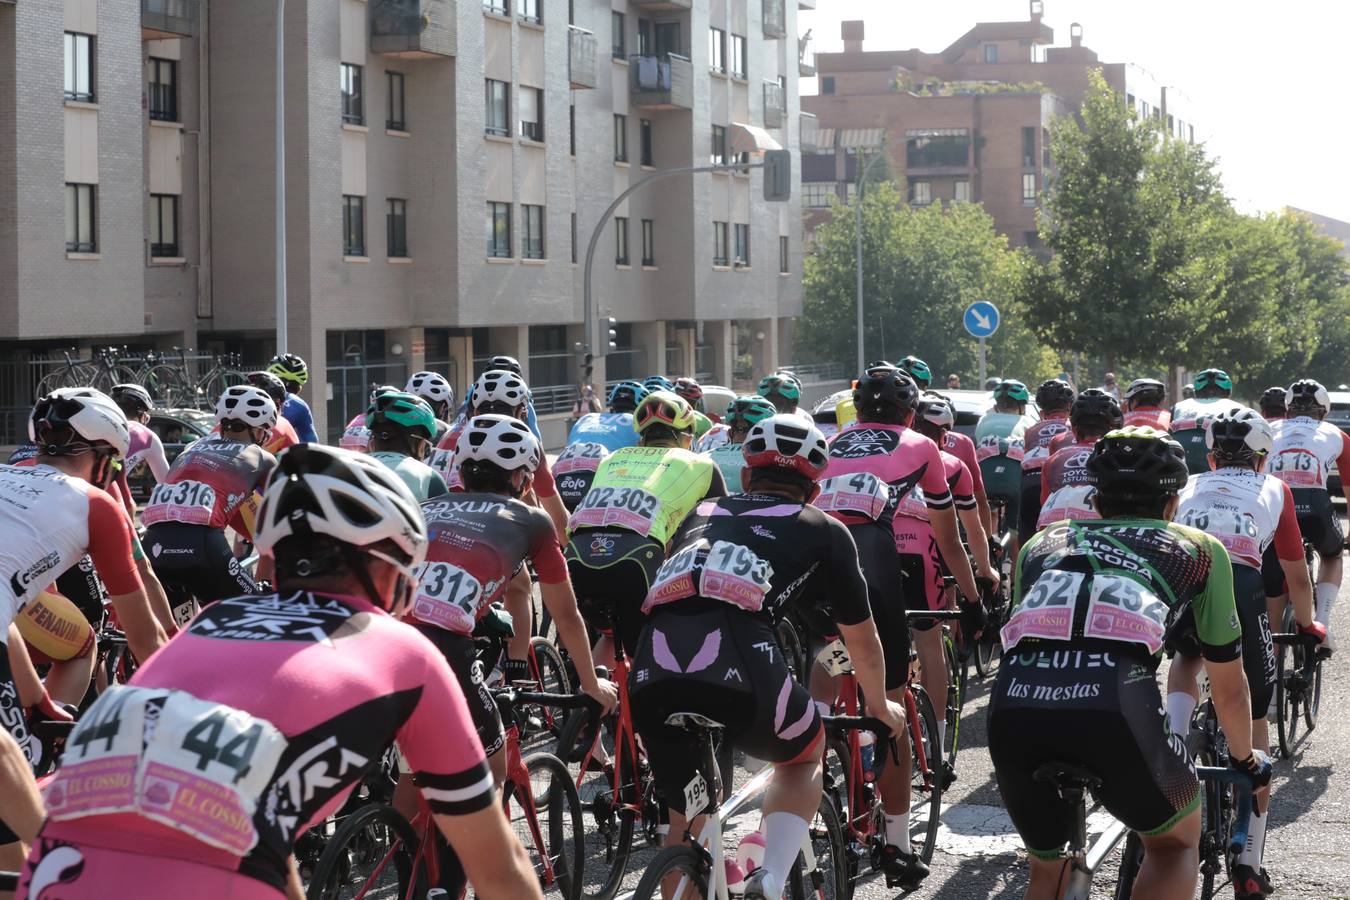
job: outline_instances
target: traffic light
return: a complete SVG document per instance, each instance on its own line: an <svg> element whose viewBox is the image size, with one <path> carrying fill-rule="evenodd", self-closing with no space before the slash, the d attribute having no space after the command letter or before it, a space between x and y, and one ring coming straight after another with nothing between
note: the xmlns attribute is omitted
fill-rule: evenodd
<svg viewBox="0 0 1350 900"><path fill-rule="evenodd" d="M607 346L609 351L613 351L617 349L617 320L613 317L607 317Z"/></svg>
<svg viewBox="0 0 1350 900"><path fill-rule="evenodd" d="M790 150L765 150L763 194L765 200L771 202L785 202L791 198L792 159Z"/></svg>

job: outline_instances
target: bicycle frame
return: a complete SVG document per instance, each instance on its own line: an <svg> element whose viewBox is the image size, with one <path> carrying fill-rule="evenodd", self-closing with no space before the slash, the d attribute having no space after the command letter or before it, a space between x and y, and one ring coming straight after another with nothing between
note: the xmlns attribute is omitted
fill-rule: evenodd
<svg viewBox="0 0 1350 900"><path fill-rule="evenodd" d="M629 663L617 639L615 645L615 667L611 680L616 684L618 691L618 723L614 740L613 773L611 783L616 810L625 810L637 815L641 814L642 795L638 794L633 803L621 803L621 794L623 771L622 763L626 752L631 760L633 771L637 772L637 754L636 733L632 721L628 690ZM595 743L591 743L583 755L576 783L579 791L584 781L586 773L595 751ZM597 739L601 731L597 728Z"/></svg>

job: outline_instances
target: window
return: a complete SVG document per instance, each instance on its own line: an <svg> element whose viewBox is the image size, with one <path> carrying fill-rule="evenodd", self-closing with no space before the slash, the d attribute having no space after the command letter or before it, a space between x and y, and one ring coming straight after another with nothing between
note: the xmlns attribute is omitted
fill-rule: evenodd
<svg viewBox="0 0 1350 900"><path fill-rule="evenodd" d="M1034 168L1036 159L1036 128L1032 127L1022 127L1021 131L1022 141L1022 164L1023 168Z"/></svg>
<svg viewBox="0 0 1350 900"><path fill-rule="evenodd" d="M711 130L711 165L725 165L729 163L730 159L728 154L726 128L719 125L712 125Z"/></svg>
<svg viewBox="0 0 1350 900"><path fill-rule="evenodd" d="M364 196L343 195L343 256L366 257Z"/></svg>
<svg viewBox="0 0 1350 900"><path fill-rule="evenodd" d="M509 0L484 0L483 7L485 11L497 15L506 16L510 14L510 4Z"/></svg>
<svg viewBox="0 0 1350 900"><path fill-rule="evenodd" d="M733 76L740 78L745 78L747 73L746 63L747 53L747 42L744 36L732 34L730 38L730 71Z"/></svg>
<svg viewBox="0 0 1350 900"><path fill-rule="evenodd" d="M179 197L175 195L160 195L152 194L150 212L150 252L152 258L176 258L182 256L178 235L179 211Z"/></svg>
<svg viewBox="0 0 1350 900"><path fill-rule="evenodd" d="M628 162L627 136L627 115L615 113L614 118L614 161L619 162Z"/></svg>
<svg viewBox="0 0 1350 900"><path fill-rule="evenodd" d="M954 182L953 200L957 202L966 202L970 201L970 182L967 180L959 180Z"/></svg>
<svg viewBox="0 0 1350 900"><path fill-rule="evenodd" d="M804 182L802 186L803 194L802 204L809 208L827 208L836 195L834 182Z"/></svg>
<svg viewBox="0 0 1350 900"><path fill-rule="evenodd" d="M724 30L713 27L710 30L709 58L711 70L718 72L726 72L726 34Z"/></svg>
<svg viewBox="0 0 1350 900"><path fill-rule="evenodd" d="M509 203L497 202L487 202L486 234L487 256L493 258L512 258L511 237L511 207Z"/></svg>
<svg viewBox="0 0 1350 900"><path fill-rule="evenodd" d="M1036 175L1033 173L1027 173L1022 176L1022 200L1024 205L1034 205L1036 201L1037 188L1036 181Z"/></svg>
<svg viewBox="0 0 1350 900"><path fill-rule="evenodd" d="M486 108L485 133L490 135L509 136L510 132L510 122L509 83L492 79L486 79Z"/></svg>
<svg viewBox="0 0 1350 900"><path fill-rule="evenodd" d="M642 265L650 267L656 265L654 250L654 219L641 219L642 254Z"/></svg>
<svg viewBox="0 0 1350 900"><path fill-rule="evenodd" d="M541 16L541 0L520 0L519 7L519 17L525 21L537 23L542 21Z"/></svg>
<svg viewBox="0 0 1350 900"><path fill-rule="evenodd" d="M519 112L520 118L519 135L523 138L539 142L544 141L543 114L543 93L542 89L528 87L521 87L519 93Z"/></svg>
<svg viewBox="0 0 1350 900"><path fill-rule="evenodd" d="M611 12L611 23L612 57L616 59L626 59L625 31L625 15L620 12Z"/></svg>
<svg viewBox="0 0 1350 900"><path fill-rule="evenodd" d="M998 63L998 48L997 44L991 43L983 44L983 62L987 64Z"/></svg>
<svg viewBox="0 0 1350 900"><path fill-rule="evenodd" d="M149 119L161 121L178 121L177 94L176 61L150 57L147 61L147 86Z"/></svg>
<svg viewBox="0 0 1350 900"><path fill-rule="evenodd" d="M407 240L407 214L406 207L407 203L406 199L388 198L387 203L387 257L392 258L405 258L409 256Z"/></svg>
<svg viewBox="0 0 1350 900"><path fill-rule="evenodd" d="M965 167L969 165L969 132L965 129L923 129L906 131L906 169L955 167Z"/></svg>
<svg viewBox="0 0 1350 900"><path fill-rule="evenodd" d="M65 191L66 219L66 251L71 252L93 253L97 248L95 215L96 211L96 185L67 183Z"/></svg>
<svg viewBox="0 0 1350 900"><path fill-rule="evenodd" d="M574 105L569 105L569 154L574 157L576 156L576 109Z"/></svg>
<svg viewBox="0 0 1350 900"><path fill-rule="evenodd" d="M522 258L527 259L545 259L545 226L544 207L539 205L522 204L523 219Z"/></svg>
<svg viewBox="0 0 1350 900"><path fill-rule="evenodd" d="M1131 93L1127 93L1127 109L1132 112L1135 110L1136 104L1136 100L1135 96Z"/></svg>
<svg viewBox="0 0 1350 900"><path fill-rule="evenodd" d="M653 166L653 124L651 120L645 119L640 119L640 163L644 166Z"/></svg>
<svg viewBox="0 0 1350 900"><path fill-rule="evenodd" d="M910 194L909 201L911 205L919 206L931 204L932 200L932 184L930 181L918 180L911 180L910 185Z"/></svg>
<svg viewBox="0 0 1350 900"><path fill-rule="evenodd" d="M616 244L616 254L615 261L616 265L630 265L629 250L629 218L616 216L614 220L615 224Z"/></svg>
<svg viewBox="0 0 1350 900"><path fill-rule="evenodd" d="M64 87L64 99L87 102L93 102L95 98L94 71L94 36L71 32L65 32Z"/></svg>
<svg viewBox="0 0 1350 900"><path fill-rule="evenodd" d="M570 214L570 260L572 264L577 264L577 214L574 212Z"/></svg>
<svg viewBox="0 0 1350 900"><path fill-rule="evenodd" d="M820 80L820 88L821 94L827 95L831 95L835 93L835 76L822 76Z"/></svg>
<svg viewBox="0 0 1350 900"><path fill-rule="evenodd" d="M406 131L405 104L405 85L404 76L401 72L386 71L387 91L387 110L386 129L394 131Z"/></svg>
<svg viewBox="0 0 1350 900"><path fill-rule="evenodd" d="M790 245L788 236L779 236L779 274L788 274L790 271Z"/></svg>
<svg viewBox="0 0 1350 900"><path fill-rule="evenodd" d="M729 265L728 246L728 222L713 221L714 249L713 266L725 266Z"/></svg>
<svg viewBox="0 0 1350 900"><path fill-rule="evenodd" d="M748 267L750 263L750 235L749 224L734 224L734 264L740 267Z"/></svg>
<svg viewBox="0 0 1350 900"><path fill-rule="evenodd" d="M363 67L353 64L341 63L341 72L342 121L349 124L364 125L364 102L362 86Z"/></svg>

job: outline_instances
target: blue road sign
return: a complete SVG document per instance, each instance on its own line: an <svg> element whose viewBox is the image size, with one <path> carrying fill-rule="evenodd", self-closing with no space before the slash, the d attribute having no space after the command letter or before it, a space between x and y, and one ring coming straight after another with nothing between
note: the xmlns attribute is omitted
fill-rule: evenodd
<svg viewBox="0 0 1350 900"><path fill-rule="evenodd" d="M996 332L1000 323L1000 315L998 310L992 303L985 301L976 301L966 308L963 318L964 327L973 336L979 338L988 338Z"/></svg>

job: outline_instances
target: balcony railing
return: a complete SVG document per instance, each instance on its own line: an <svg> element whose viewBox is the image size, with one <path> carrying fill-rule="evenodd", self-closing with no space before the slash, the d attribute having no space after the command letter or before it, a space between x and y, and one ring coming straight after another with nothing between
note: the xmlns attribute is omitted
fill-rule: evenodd
<svg viewBox="0 0 1350 900"><path fill-rule="evenodd" d="M142 40L169 39L179 37L195 35L198 15L198 0L141 0L142 32Z"/></svg>
<svg viewBox="0 0 1350 900"><path fill-rule="evenodd" d="M803 152L813 152L819 149L818 141L819 129L818 117L814 114L802 112L799 115L799 144Z"/></svg>
<svg viewBox="0 0 1350 900"><path fill-rule="evenodd" d="M594 34L576 26L569 26L569 75L571 87L575 89L586 89L595 88L597 83L596 62L597 43Z"/></svg>
<svg viewBox="0 0 1350 900"><path fill-rule="evenodd" d="M783 128L786 116L786 100L783 87L778 81L770 82L766 81L763 85L764 113L764 125L768 128Z"/></svg>
<svg viewBox="0 0 1350 900"><path fill-rule="evenodd" d="M812 77L816 75L815 52L810 48L811 40L809 36L798 39L799 77Z"/></svg>
<svg viewBox="0 0 1350 900"><path fill-rule="evenodd" d="M691 61L687 58L676 54L667 54L661 57L634 55L630 57L630 100L633 106L660 109L693 109L693 70Z"/></svg>
<svg viewBox="0 0 1350 900"><path fill-rule="evenodd" d="M370 50L374 53L409 58L447 57L457 55L457 37L454 0L370 0L369 11L371 42Z"/></svg>
<svg viewBox="0 0 1350 900"><path fill-rule="evenodd" d="M779 39L786 36L786 27L785 0L762 0L762 29L764 37L774 39Z"/></svg>
<svg viewBox="0 0 1350 900"><path fill-rule="evenodd" d="M641 10L692 10L693 0L631 0L631 5Z"/></svg>

